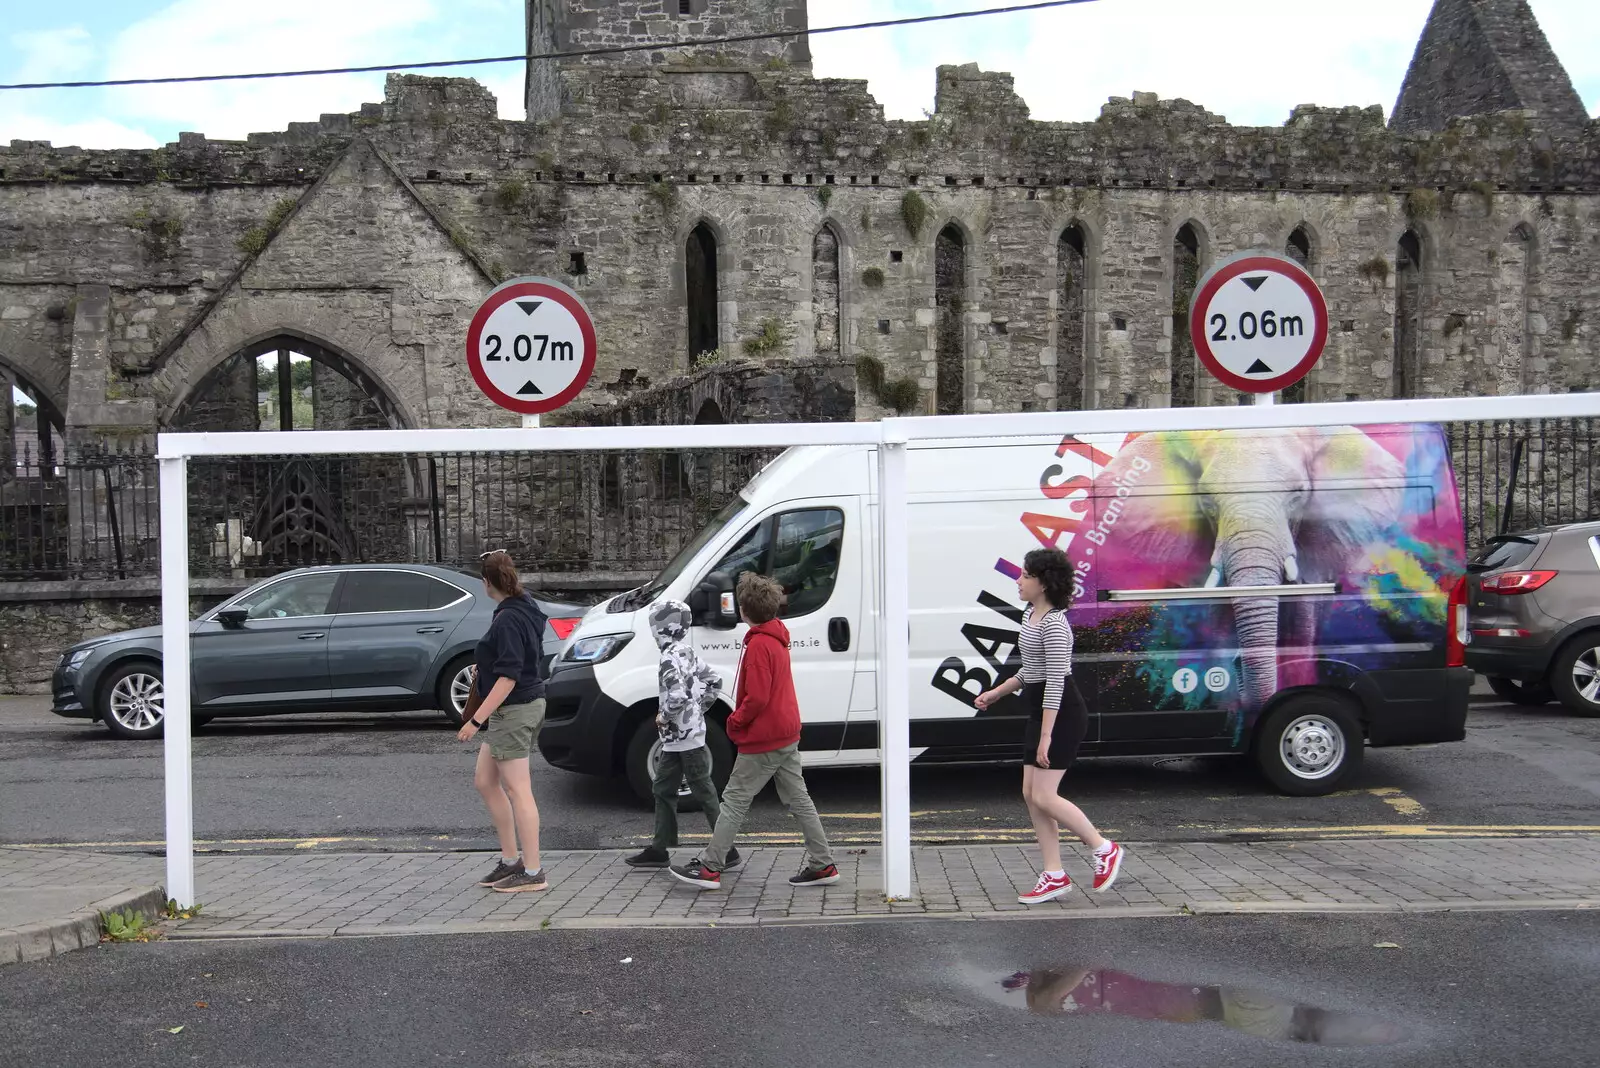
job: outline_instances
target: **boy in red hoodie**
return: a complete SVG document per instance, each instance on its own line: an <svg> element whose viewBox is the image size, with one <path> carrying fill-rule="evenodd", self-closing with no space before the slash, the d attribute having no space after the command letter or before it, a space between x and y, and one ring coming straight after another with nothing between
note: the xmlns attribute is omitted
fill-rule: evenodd
<svg viewBox="0 0 1600 1068"><path fill-rule="evenodd" d="M788 630L777 617L785 598L782 587L771 579L748 572L740 576L737 590L742 619L751 626L745 637L736 681L735 707L726 724L727 734L739 750L723 795L712 841L696 861L669 869L674 878L701 889L719 889L727 856L753 800L771 779L780 799L800 824L806 848L806 865L788 881L797 887L835 884L839 878L821 822L804 782L798 746L801 725L790 660Z"/></svg>

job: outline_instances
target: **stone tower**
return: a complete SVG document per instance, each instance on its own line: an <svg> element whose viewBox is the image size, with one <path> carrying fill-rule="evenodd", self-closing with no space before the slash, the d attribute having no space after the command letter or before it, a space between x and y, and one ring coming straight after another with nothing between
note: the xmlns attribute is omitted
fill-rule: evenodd
<svg viewBox="0 0 1600 1068"><path fill-rule="evenodd" d="M526 0L527 47L529 54L611 47L653 41L732 36L807 29L807 0ZM599 65L643 67L689 62L706 67L749 67L782 66L809 72L812 61L806 36L736 42L691 49L628 52L560 61L531 61L527 68L526 95L529 120L553 119L560 111L563 98L561 69Z"/></svg>
<svg viewBox="0 0 1600 1068"><path fill-rule="evenodd" d="M1415 133L1442 131L1449 119L1509 110L1526 110L1536 113L1535 123L1550 132L1577 133L1589 119L1568 75L1553 52L1526 0L1436 0L1395 106L1390 125L1396 132Z"/></svg>

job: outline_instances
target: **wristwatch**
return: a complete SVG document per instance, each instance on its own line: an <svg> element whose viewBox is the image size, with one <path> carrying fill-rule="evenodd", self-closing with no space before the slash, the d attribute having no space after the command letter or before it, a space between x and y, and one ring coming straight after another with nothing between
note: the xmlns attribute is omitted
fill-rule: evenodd
<svg viewBox="0 0 1600 1068"><path fill-rule="evenodd" d="M486 728L486 722L481 722L475 719L469 721L476 729L481 731Z"/></svg>

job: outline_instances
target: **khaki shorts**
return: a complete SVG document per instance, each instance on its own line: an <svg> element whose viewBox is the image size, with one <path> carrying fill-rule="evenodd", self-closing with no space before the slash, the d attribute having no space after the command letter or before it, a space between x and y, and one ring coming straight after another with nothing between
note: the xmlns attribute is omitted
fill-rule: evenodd
<svg viewBox="0 0 1600 1068"><path fill-rule="evenodd" d="M529 758L545 714L546 703L543 697L524 704L504 704L490 715L482 740L489 746L491 756L498 761Z"/></svg>

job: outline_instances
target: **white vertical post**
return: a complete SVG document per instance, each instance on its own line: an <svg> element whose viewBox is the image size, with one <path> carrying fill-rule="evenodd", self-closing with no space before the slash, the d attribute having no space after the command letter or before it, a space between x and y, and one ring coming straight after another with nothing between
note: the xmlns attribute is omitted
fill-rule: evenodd
<svg viewBox="0 0 1600 1068"><path fill-rule="evenodd" d="M1275 394L1270 392L1256 394L1254 398L1254 404L1257 406L1272 406L1275 402Z"/></svg>
<svg viewBox="0 0 1600 1068"><path fill-rule="evenodd" d="M185 455L159 457L160 503L161 605L163 689L166 847L166 892L181 908L195 904L191 726L190 615L188 546L187 471Z"/></svg>
<svg viewBox="0 0 1600 1068"><path fill-rule="evenodd" d="M883 869L885 897L904 900L912 896L909 715L909 596L907 467L907 450L904 435L887 429L878 451L879 553L881 601L879 607L877 684L879 716Z"/></svg>
<svg viewBox="0 0 1600 1068"><path fill-rule="evenodd" d="M541 423L541 419L540 415L534 414L526 414L522 416L522 427L525 429L531 429L540 427Z"/></svg>

